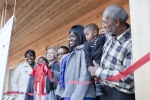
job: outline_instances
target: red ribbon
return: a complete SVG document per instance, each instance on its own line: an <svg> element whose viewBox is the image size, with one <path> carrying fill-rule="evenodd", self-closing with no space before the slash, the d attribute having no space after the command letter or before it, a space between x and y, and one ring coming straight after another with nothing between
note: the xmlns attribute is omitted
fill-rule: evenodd
<svg viewBox="0 0 150 100"><path fill-rule="evenodd" d="M13 91L9 91L6 93L4 94L27 94L33 96L34 96L35 93L30 93L18 92Z"/></svg>
<svg viewBox="0 0 150 100"><path fill-rule="evenodd" d="M54 80L54 79L51 71L49 69L48 71L48 75L51 81L57 83L60 81Z"/></svg>
<svg viewBox="0 0 150 100"><path fill-rule="evenodd" d="M39 82L39 96L40 100L41 100L41 96L43 95L47 95L46 94L44 91L46 79L46 75L48 75L51 80L51 81L55 82L59 82L55 80L54 81L51 71L47 68L46 64L42 63L44 64L38 64L33 70L31 74L31 76L35 76L34 87L34 89L37 93L37 86Z"/></svg>
<svg viewBox="0 0 150 100"><path fill-rule="evenodd" d="M117 75L116 76L112 76L106 79L106 80L111 81L118 81L124 78L128 75L131 74L136 70L146 63L150 60L150 52L144 56L132 65L130 66L125 70L121 72ZM81 82L74 80L76 81L72 81L69 83L74 84L90 84L94 82L94 81ZM100 78L97 80L95 81L100 81L101 79Z"/></svg>
<svg viewBox="0 0 150 100"><path fill-rule="evenodd" d="M34 91L38 92L37 91L37 86L39 82L39 96L40 100L41 100L41 96L43 95L47 95L46 94L44 91L45 86L46 76L48 72L48 69L46 65L44 64L38 64L33 70L31 74L31 76L35 76L34 85Z"/></svg>
<svg viewBox="0 0 150 100"><path fill-rule="evenodd" d="M127 75L131 74L136 70L146 63L150 60L150 52L144 56L132 65L127 68L127 69L122 72L121 71L118 75L107 78L106 80L111 81L117 81L121 80L121 79L126 77ZM34 67L36 68L33 70L34 75L33 73L33 76L36 75L38 76L35 76L37 80L36 81L35 84L37 84L36 82L39 82L39 80L44 79L44 81L42 81L41 88L42 89L39 89L44 91L40 91L39 95L41 96L41 95L45 94L44 92L45 82L44 84L45 80L44 78L46 77L43 78L43 75L46 75L44 76L48 75L51 80L53 80L53 82L59 82L55 80L54 81L51 71L45 66L47 65L42 65L44 64L40 65L41 66L43 66L38 68ZM94 80L92 81L80 82L75 80L70 82L72 84L90 84L94 82ZM16 92L10 91L5 94L26 94L24 93L20 92ZM27 93L27 94L32 95L36 94L34 93ZM95 81L99 81L102 79L98 79ZM35 74L39 72L41 74ZM38 85L35 85L35 90L36 88L36 86ZM44 74L42 74L43 72Z"/></svg>
<svg viewBox="0 0 150 100"><path fill-rule="evenodd" d="M118 75L114 76L111 77L106 80L111 81L118 81L124 78L128 75L131 74L136 70L141 67L143 66L141 65L143 65L149 61L150 61L150 52L144 56L136 62L130 66L124 71L119 73Z"/></svg>

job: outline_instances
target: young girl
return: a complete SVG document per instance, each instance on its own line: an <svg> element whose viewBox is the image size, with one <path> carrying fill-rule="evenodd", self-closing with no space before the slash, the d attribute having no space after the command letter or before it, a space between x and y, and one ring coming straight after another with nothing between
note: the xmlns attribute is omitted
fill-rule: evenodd
<svg viewBox="0 0 150 100"><path fill-rule="evenodd" d="M40 88L40 83L42 80L42 78L39 79L41 80L37 82L37 84L36 91L34 87L35 83L39 77L37 77L44 73L46 74L48 69L47 66L48 66L48 62L46 58L44 57L40 57L38 60L38 66L37 66L33 69L33 73L32 71L28 84L28 86L26 92L29 93L36 93L32 96L28 94L25 95L25 99L23 100L40 100L39 95L40 91L39 91L41 87ZM41 98L41 100L48 100L47 97L47 95L45 95L49 93L52 88L52 83L50 82L48 76L47 78L47 74L45 78L44 81L45 79L44 91L46 94L44 95L42 93ZM46 64L46 66L41 66L41 64Z"/></svg>

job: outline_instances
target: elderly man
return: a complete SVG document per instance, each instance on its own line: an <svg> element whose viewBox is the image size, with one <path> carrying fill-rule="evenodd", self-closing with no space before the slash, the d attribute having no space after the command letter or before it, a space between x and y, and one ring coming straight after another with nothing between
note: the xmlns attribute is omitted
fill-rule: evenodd
<svg viewBox="0 0 150 100"><path fill-rule="evenodd" d="M94 62L93 61L94 65L93 67L89 67L88 69L91 74L92 77L98 77L102 79L101 83L103 86L105 93L104 95L100 96L100 100L135 100L134 87L134 77L132 73L119 81L108 81L106 80L107 78L118 74L123 71L131 65L132 59L132 42L130 25L126 23L128 18L128 15L126 11L121 7L117 5L112 5L108 7L107 7L104 12L103 14L102 21L103 32L106 33L107 37L107 39L103 48L103 53L100 66Z"/></svg>

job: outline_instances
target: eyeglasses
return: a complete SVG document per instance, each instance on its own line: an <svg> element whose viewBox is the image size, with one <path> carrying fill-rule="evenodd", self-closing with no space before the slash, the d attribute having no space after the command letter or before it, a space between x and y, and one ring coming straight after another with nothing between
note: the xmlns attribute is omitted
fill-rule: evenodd
<svg viewBox="0 0 150 100"><path fill-rule="evenodd" d="M65 52L63 53L57 54L57 56L60 56L61 54L61 56L65 54L67 54L67 52Z"/></svg>
<svg viewBox="0 0 150 100"><path fill-rule="evenodd" d="M102 25L106 26L107 24L108 26L108 23L113 21L115 20L111 20L109 21L102 21Z"/></svg>

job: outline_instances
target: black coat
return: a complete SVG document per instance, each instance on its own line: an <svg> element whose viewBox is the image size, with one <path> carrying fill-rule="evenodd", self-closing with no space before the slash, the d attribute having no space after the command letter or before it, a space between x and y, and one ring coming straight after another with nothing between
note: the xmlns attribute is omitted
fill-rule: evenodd
<svg viewBox="0 0 150 100"><path fill-rule="evenodd" d="M99 36L98 39L94 48L92 47L90 47L90 41L88 42L87 40L84 44L84 48L85 54L86 65L87 67L92 66L93 66L93 60L97 61L95 62L98 63L100 66L100 61L102 56L103 50L103 48L105 41L106 38L104 34L100 34L103 36Z"/></svg>
<svg viewBox="0 0 150 100"><path fill-rule="evenodd" d="M60 65L57 61L53 63L50 68L56 71L60 72ZM53 82L53 89L56 89L57 88L57 84L59 83Z"/></svg>

